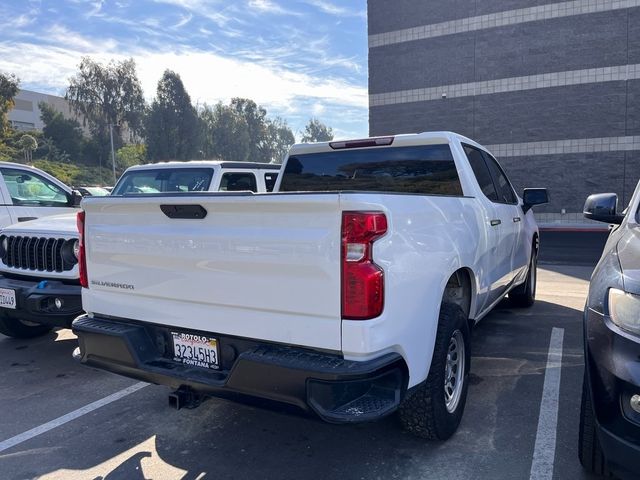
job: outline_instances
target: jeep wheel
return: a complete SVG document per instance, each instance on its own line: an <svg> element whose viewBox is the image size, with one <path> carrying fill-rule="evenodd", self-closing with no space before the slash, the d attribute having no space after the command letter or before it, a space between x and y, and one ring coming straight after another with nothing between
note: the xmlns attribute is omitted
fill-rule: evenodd
<svg viewBox="0 0 640 480"><path fill-rule="evenodd" d="M15 319L11 319L4 317L0 317L0 333L10 337L23 339L41 336L52 330L52 327L32 322Z"/></svg>
<svg viewBox="0 0 640 480"><path fill-rule="evenodd" d="M454 304L442 303L433 355L429 373L427 379L409 391L399 409L400 422L407 431L422 438L432 440L445 440L452 436L461 421L466 401L470 358L469 328L467 319L461 308Z"/></svg>

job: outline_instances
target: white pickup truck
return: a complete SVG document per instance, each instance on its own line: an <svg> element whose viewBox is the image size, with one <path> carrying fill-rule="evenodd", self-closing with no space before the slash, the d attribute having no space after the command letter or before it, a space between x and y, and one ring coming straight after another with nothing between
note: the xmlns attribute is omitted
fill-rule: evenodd
<svg viewBox="0 0 640 480"><path fill-rule="evenodd" d="M71 323L82 311L78 264L78 234L76 213L42 218L15 224L3 229L0 235L0 333L14 338L31 338L47 333L54 327L69 327ZM214 161L193 161L189 162L167 162L130 167L122 176L115 187L112 195L143 195L173 192L184 194L197 192L242 190L261 192L272 191L281 165L258 163ZM32 167L21 166L31 178L27 183L33 183L36 174L31 172ZM4 172L1 162L0 171Z"/></svg>
<svg viewBox="0 0 640 480"><path fill-rule="evenodd" d="M272 194L193 194L87 198L79 215L81 234L80 260L83 306L88 313L72 323L80 343L75 355L84 364L178 389L169 399L176 406L197 402L201 395L243 394L287 403L312 412L328 422L356 422L376 419L397 410L405 428L424 438L446 439L458 428L466 400L470 353L469 329L508 293L515 306L531 306L535 295L538 230L530 207L547 201L546 189L526 189L521 201L490 152L471 140L448 131L293 146Z"/></svg>

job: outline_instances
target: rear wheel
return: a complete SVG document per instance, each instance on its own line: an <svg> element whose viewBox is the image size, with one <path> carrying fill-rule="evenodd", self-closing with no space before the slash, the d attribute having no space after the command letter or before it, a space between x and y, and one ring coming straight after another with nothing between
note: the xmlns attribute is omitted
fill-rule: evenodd
<svg viewBox="0 0 640 480"><path fill-rule="evenodd" d="M529 270L525 282L521 285L515 288L509 292L509 298L512 304L517 307L531 307L535 302L535 298L537 282L537 252L533 250L529 266Z"/></svg>
<svg viewBox="0 0 640 480"><path fill-rule="evenodd" d="M36 323L23 320L0 317L0 333L13 338L34 338L45 334L52 330L52 327Z"/></svg>
<svg viewBox="0 0 640 480"><path fill-rule="evenodd" d="M456 304L442 303L433 355L429 373L427 379L412 389L399 407L400 422L406 430L415 435L430 440L445 440L452 436L455 432L461 420L466 402L470 356L469 330L467 318L461 308Z"/></svg>
<svg viewBox="0 0 640 480"><path fill-rule="evenodd" d="M599 475L603 476L607 474L606 461L597 436L595 416L588 387L586 373L583 382L579 434L579 443L578 447L579 459L584 469L593 474Z"/></svg>

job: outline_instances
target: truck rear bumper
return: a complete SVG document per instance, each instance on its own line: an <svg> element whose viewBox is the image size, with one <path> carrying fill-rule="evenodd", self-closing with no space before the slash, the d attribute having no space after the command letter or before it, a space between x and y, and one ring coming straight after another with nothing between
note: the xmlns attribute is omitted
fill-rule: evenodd
<svg viewBox="0 0 640 480"><path fill-rule="evenodd" d="M82 363L133 378L178 389L186 387L200 394L225 397L231 394L240 394L286 403L317 414L323 420L334 423L364 422L378 419L395 411L406 391L408 378L406 365L400 355L392 353L364 362L346 360L337 354L225 336L207 332L192 332L196 334L216 336L220 347L220 369L216 370L186 365L173 360L172 345L166 342L169 328L121 320L85 316L73 321L73 331L78 337L80 348L79 358Z"/></svg>

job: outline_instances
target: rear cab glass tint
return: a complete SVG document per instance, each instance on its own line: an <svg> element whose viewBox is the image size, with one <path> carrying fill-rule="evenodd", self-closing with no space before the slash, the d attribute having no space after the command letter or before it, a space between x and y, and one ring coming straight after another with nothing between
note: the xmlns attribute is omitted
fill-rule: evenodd
<svg viewBox="0 0 640 480"><path fill-rule="evenodd" d="M280 185L280 192L293 191L378 191L382 192L439 195L463 196L462 188L452 153L448 144L403 147L392 147L345 150L318 153L294 155L288 159Z"/></svg>
<svg viewBox="0 0 640 480"><path fill-rule="evenodd" d="M170 192L197 192L208 191L215 170L211 168L179 168L142 169L130 171L125 173L119 181L113 191L111 195L140 194L152 194Z"/></svg>
<svg viewBox="0 0 640 480"><path fill-rule="evenodd" d="M230 172L228 173L224 173L221 179L219 190L222 191L248 191L257 192L257 184L255 174L248 172L247 173L241 172Z"/></svg>

